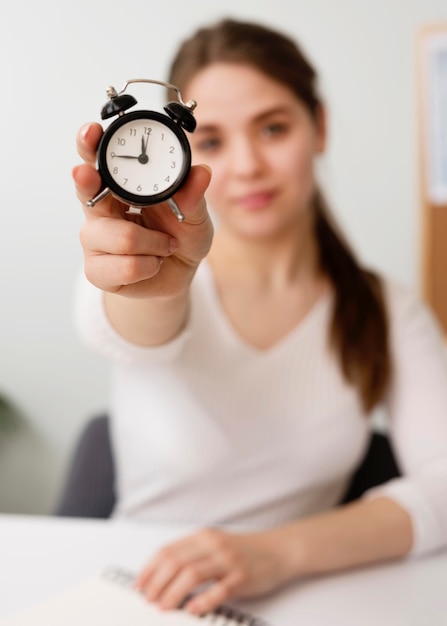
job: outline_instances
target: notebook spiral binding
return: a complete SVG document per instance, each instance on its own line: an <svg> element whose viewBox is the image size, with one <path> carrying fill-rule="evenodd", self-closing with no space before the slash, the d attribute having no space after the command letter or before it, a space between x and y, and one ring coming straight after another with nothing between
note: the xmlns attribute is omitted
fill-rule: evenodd
<svg viewBox="0 0 447 626"><path fill-rule="evenodd" d="M213 624L217 626L270 626L267 622L256 616L250 614L235 607L224 604L215 609L212 613L205 614L197 618L207 624ZM135 574L132 572L121 567L109 566L102 574L106 579L124 586L131 587L135 580ZM191 595L184 599L183 606L192 597Z"/></svg>

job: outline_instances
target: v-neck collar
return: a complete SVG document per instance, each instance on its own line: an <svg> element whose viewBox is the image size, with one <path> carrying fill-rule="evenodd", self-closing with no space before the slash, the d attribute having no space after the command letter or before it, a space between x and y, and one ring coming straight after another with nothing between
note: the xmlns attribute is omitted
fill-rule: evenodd
<svg viewBox="0 0 447 626"><path fill-rule="evenodd" d="M239 349L259 357L267 357L280 352L292 343L296 342L307 336L313 326L319 322L324 316L328 315L333 299L332 289L325 290L319 297L300 322L268 348L258 348L245 339L236 329L229 318L222 304L218 291L217 286L210 263L205 259L201 264L199 271L203 272L206 285L205 293L215 324L219 325L221 330L232 344Z"/></svg>

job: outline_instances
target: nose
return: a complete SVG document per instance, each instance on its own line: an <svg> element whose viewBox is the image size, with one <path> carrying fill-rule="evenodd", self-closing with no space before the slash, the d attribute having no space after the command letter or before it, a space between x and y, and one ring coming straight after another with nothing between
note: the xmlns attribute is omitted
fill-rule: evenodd
<svg viewBox="0 0 447 626"><path fill-rule="evenodd" d="M254 138L247 136L234 137L231 147L228 153L228 165L229 169L233 174L243 178L255 178L264 172L266 164L262 150Z"/></svg>

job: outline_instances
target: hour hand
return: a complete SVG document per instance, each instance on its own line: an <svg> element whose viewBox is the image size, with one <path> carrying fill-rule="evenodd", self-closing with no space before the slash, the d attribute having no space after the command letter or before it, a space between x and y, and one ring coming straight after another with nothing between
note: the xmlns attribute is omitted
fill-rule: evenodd
<svg viewBox="0 0 447 626"><path fill-rule="evenodd" d="M146 154L150 135L148 134L147 133L146 140L145 142L144 139L144 134L141 139L141 144L142 154Z"/></svg>
<svg viewBox="0 0 447 626"><path fill-rule="evenodd" d="M128 155L113 154L112 157L117 158L133 159L137 159L139 158L138 156Z"/></svg>
<svg viewBox="0 0 447 626"><path fill-rule="evenodd" d="M138 158L139 162L142 164L146 164L149 162L149 158L147 155L147 148L149 137L147 134L147 138L145 142L144 137L144 133L141 137L141 153Z"/></svg>

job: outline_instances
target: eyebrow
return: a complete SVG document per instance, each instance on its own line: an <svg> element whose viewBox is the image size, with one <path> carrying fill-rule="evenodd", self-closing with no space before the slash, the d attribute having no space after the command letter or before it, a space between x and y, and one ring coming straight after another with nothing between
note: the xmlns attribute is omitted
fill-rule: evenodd
<svg viewBox="0 0 447 626"><path fill-rule="evenodd" d="M255 123L258 123L275 115L282 114L286 114L286 115L290 113L290 107L285 105L279 105L267 110L260 113L254 117L252 121ZM199 124L195 132L195 135L203 133L204 134L215 132L219 130L219 126L215 124L207 124L201 125Z"/></svg>
<svg viewBox="0 0 447 626"><path fill-rule="evenodd" d="M261 113L255 117L255 121L262 121L267 118L280 114L290 114L291 107L286 105L278 105Z"/></svg>

